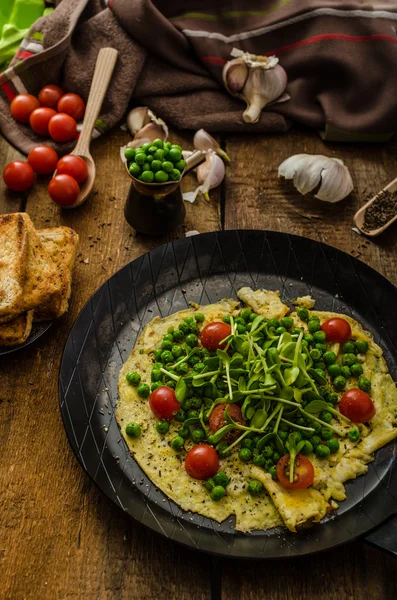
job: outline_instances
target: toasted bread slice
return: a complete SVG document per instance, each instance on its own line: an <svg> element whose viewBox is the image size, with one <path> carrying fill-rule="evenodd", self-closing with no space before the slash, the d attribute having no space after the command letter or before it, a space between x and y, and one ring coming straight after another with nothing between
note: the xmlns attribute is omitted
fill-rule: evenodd
<svg viewBox="0 0 397 600"><path fill-rule="evenodd" d="M0 346L12 346L21 344L25 342L29 336L32 328L33 316L33 310L27 311L19 315L11 321L6 323L0 324Z"/></svg>
<svg viewBox="0 0 397 600"><path fill-rule="evenodd" d="M21 312L18 308L23 302L23 291L27 268L28 246L29 233L22 213L0 215L0 317L11 318L9 315Z"/></svg>
<svg viewBox="0 0 397 600"><path fill-rule="evenodd" d="M61 288L59 292L53 295L44 303L35 310L34 320L39 321L58 318L64 314L68 309L69 301L71 293L72 275L72 271L77 251L78 239L77 233L72 229L68 227L57 227L37 230L38 235L44 247L49 254L56 267L58 275L61 281Z"/></svg>

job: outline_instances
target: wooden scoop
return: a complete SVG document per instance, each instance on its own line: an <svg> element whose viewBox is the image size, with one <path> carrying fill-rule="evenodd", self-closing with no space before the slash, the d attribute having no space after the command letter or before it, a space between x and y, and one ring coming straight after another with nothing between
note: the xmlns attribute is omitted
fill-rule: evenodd
<svg viewBox="0 0 397 600"><path fill-rule="evenodd" d="M110 48L102 48L98 54L94 73L86 108L81 132L77 143L72 153L79 156L85 160L88 168L88 176L85 182L81 186L79 196L74 204L62 208L73 208L82 204L87 198L94 184L96 171L94 161L90 153L89 149L95 124L100 112L105 95L110 82L117 58L118 54L117 50Z"/></svg>
<svg viewBox="0 0 397 600"><path fill-rule="evenodd" d="M375 237L382 233L386 229L393 223L397 220L397 214L393 217L387 222L379 228L369 231L364 230L363 228L365 217L365 211L369 208L382 192L390 192L392 193L397 191L397 178L392 181L379 192L357 211L353 219L355 224L360 231L367 236Z"/></svg>

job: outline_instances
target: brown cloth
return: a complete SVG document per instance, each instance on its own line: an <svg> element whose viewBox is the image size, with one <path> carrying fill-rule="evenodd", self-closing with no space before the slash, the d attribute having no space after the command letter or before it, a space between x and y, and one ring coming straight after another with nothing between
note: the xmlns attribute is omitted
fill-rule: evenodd
<svg viewBox="0 0 397 600"><path fill-rule="evenodd" d="M359 0L239 0L156 0L61 0L53 13L38 20L32 27L9 69L0 76L0 128L9 141L25 152L43 140L24 125L16 123L10 116L9 105L15 94L27 91L36 95L45 83L59 83L65 90L77 92L87 99L97 54L101 47L110 46L119 50L118 62L94 134L98 135L121 120L132 99L134 105L147 105L170 125L180 128L195 130L201 127L213 132L282 132L287 130L291 119L322 130L340 132L347 136L361 135L363 139L384 139L397 130L397 8L395 0L373 0L370 4ZM233 47L257 54L276 54L288 75L289 101L265 108L257 124L245 124L241 118L245 103L227 94L222 83L222 69ZM69 143L55 148L64 153L74 145Z"/></svg>

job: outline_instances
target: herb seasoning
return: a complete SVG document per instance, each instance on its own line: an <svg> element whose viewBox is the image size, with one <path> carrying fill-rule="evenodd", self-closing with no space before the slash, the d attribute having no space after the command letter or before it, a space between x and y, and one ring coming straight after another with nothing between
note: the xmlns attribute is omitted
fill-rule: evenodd
<svg viewBox="0 0 397 600"><path fill-rule="evenodd" d="M394 217L397 215L397 193L384 190L382 190L377 196L373 203L368 207L365 213L364 218L363 231L370 231L375 230L383 226L387 223Z"/></svg>

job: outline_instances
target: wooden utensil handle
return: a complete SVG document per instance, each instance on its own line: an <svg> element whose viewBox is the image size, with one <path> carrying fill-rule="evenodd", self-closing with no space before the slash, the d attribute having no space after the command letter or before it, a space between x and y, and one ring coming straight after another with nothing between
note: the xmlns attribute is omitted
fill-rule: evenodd
<svg viewBox="0 0 397 600"><path fill-rule="evenodd" d="M112 48L103 48L99 51L97 59L87 104L81 133L75 148L74 153L79 154L83 154L88 151L91 140L92 132L100 112L104 97L110 82L117 59L118 51Z"/></svg>

